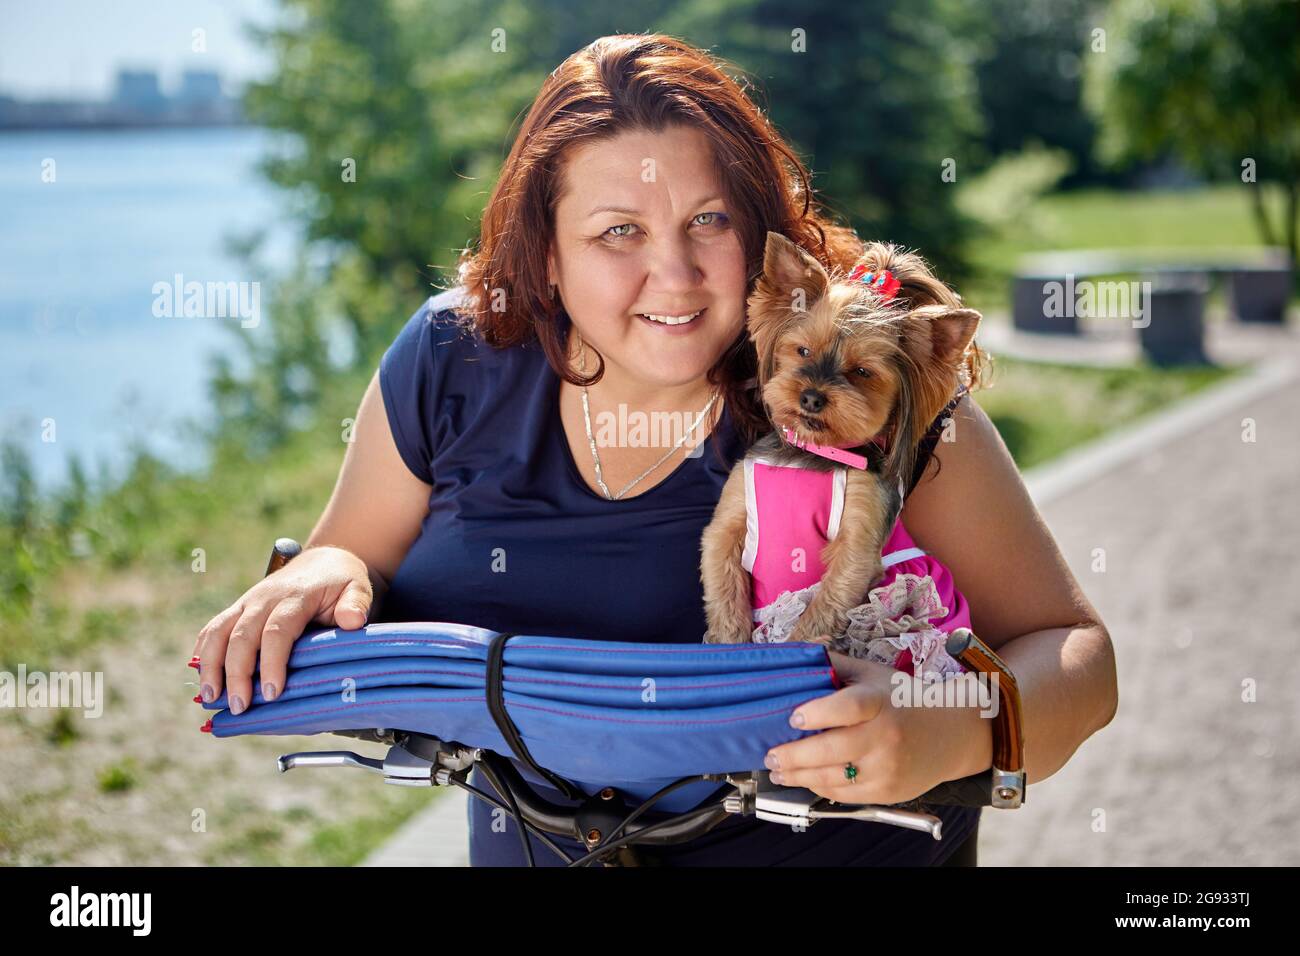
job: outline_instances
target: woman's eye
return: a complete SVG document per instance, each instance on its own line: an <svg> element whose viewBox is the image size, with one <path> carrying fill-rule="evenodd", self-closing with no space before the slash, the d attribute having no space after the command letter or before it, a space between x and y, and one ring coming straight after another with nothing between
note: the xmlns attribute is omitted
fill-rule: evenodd
<svg viewBox="0 0 1300 956"><path fill-rule="evenodd" d="M798 346L797 349L798 354L802 357L807 357L811 354L810 349L804 346Z"/></svg>
<svg viewBox="0 0 1300 956"><path fill-rule="evenodd" d="M724 225L729 221L724 213L716 212L706 212L696 216L693 221L699 226L717 226ZM605 230L604 237L610 239L631 238L632 232L622 232L618 230L630 230L636 228L635 224L620 224ZM703 217L716 217L707 222L697 222Z"/></svg>

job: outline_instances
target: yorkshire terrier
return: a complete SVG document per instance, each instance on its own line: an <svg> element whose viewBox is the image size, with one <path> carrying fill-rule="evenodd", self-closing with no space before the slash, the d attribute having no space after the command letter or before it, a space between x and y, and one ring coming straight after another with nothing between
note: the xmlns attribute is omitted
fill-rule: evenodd
<svg viewBox="0 0 1300 956"><path fill-rule="evenodd" d="M773 430L757 441L729 475L713 518L703 534L701 571L708 628L705 643L751 642L761 610L794 591L815 586L788 639L836 646L853 611L885 573L882 551L901 510L904 481L912 475L919 441L960 385L963 358L981 318L931 272L922 258L887 244L870 243L851 272L829 274L816 258L777 232L767 233L763 272L747 302L747 328L758 355L758 386Z"/></svg>

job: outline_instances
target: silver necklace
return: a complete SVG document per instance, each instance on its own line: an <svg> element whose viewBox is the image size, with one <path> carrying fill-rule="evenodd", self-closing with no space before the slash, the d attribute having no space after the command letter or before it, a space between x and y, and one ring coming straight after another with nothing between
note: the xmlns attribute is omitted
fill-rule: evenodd
<svg viewBox="0 0 1300 956"><path fill-rule="evenodd" d="M660 466L679 449L697 428L717 399L719 394L716 388L709 401L697 416L694 422L668 451L665 455L622 488L617 494L611 494L603 478L597 447L593 434L589 406L589 398L587 386L583 385L582 390L582 403L586 433L593 460L597 484L608 500L619 500L633 487ZM586 372L585 346L579 334L579 340L582 345L582 373Z"/></svg>

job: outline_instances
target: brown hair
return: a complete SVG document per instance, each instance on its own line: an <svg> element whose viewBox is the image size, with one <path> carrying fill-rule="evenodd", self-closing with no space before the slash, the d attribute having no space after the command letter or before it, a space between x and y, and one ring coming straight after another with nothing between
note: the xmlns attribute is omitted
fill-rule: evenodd
<svg viewBox="0 0 1300 956"><path fill-rule="evenodd" d="M552 298L547 266L565 151L570 146L601 141L631 130L658 132L673 123L687 123L708 135L727 204L747 258L747 297L762 269L767 231L781 232L830 269L849 270L863 251L863 243L850 228L830 221L814 198L808 171L745 92L743 73L721 60L670 35L622 34L602 37L573 54L548 76L524 119L484 211L477 248L462 251L457 276L467 295L457 313L492 346L505 348L537 339L554 371L573 385L593 384L604 374L603 358L589 379L568 367L560 304ZM720 387L736 428L747 445L769 429L757 389L755 349L744 328L707 375L709 382ZM723 68L731 68L741 79L733 79Z"/></svg>

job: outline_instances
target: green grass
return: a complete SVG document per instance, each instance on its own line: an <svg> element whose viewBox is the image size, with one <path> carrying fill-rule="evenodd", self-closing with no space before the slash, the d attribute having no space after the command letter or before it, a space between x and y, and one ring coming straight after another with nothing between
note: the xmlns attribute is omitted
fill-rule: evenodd
<svg viewBox="0 0 1300 956"><path fill-rule="evenodd" d="M1247 246L1261 245L1250 211L1251 198L1248 190L1262 187L1243 184L1200 188L1192 190L1167 190L1138 193L1091 190L1056 194L1045 198L1040 205L1041 223L1048 248L1073 246L1136 248L1144 247Z"/></svg>
<svg viewBox="0 0 1300 956"><path fill-rule="evenodd" d="M1049 195L1032 205L1019 224L979 238L967 252L976 278L960 291L973 308L984 310L1006 310L1009 297L1007 285L1021 255L1070 248L1143 248L1252 247L1263 246L1252 217L1250 190L1267 186L1242 184L1136 193L1104 190L1087 190ZM1277 193L1269 193L1270 206L1276 221Z"/></svg>
<svg viewBox="0 0 1300 956"><path fill-rule="evenodd" d="M399 787L388 787L380 796L379 807L376 811L351 820L344 824L333 824L317 827L307 842L285 861L287 865L318 865L351 866L359 864L374 850L388 841L407 818L426 807L432 800L447 799L450 795L444 790L427 790Z"/></svg>
<svg viewBox="0 0 1300 956"><path fill-rule="evenodd" d="M136 786L138 778L133 760L128 758L101 769L98 775L98 782L100 790L105 793L113 793L129 791Z"/></svg>
<svg viewBox="0 0 1300 956"><path fill-rule="evenodd" d="M1119 368L1100 368L1031 362L994 355L993 373L988 384L973 395L998 429L1021 470L1044 463L1077 446L1097 438L1116 427L1131 422L1241 371L1242 366L1157 368L1148 364Z"/></svg>
<svg viewBox="0 0 1300 956"><path fill-rule="evenodd" d="M256 807L251 801L240 799L232 802L217 819L217 829L228 834L204 852L204 861L210 865L294 866L356 866L391 837L409 817L445 795L443 790L386 786L376 779L367 776L354 786L368 788L367 810L356 814L341 822L322 821L311 806L297 805L276 812Z"/></svg>
<svg viewBox="0 0 1300 956"><path fill-rule="evenodd" d="M1261 187L1240 185L1138 193L1090 190L1048 195L1030 207L1020 222L974 243L968 253L978 277L960 292L972 306L986 312L1007 310L1011 277L1022 255L1069 248L1200 248L1262 245L1252 218L1249 189ZM1032 467L1234 374L1239 368L1203 367L1157 368L1147 363L1112 369L1028 362L995 355L994 387L978 391L975 396L999 430L1021 469Z"/></svg>

